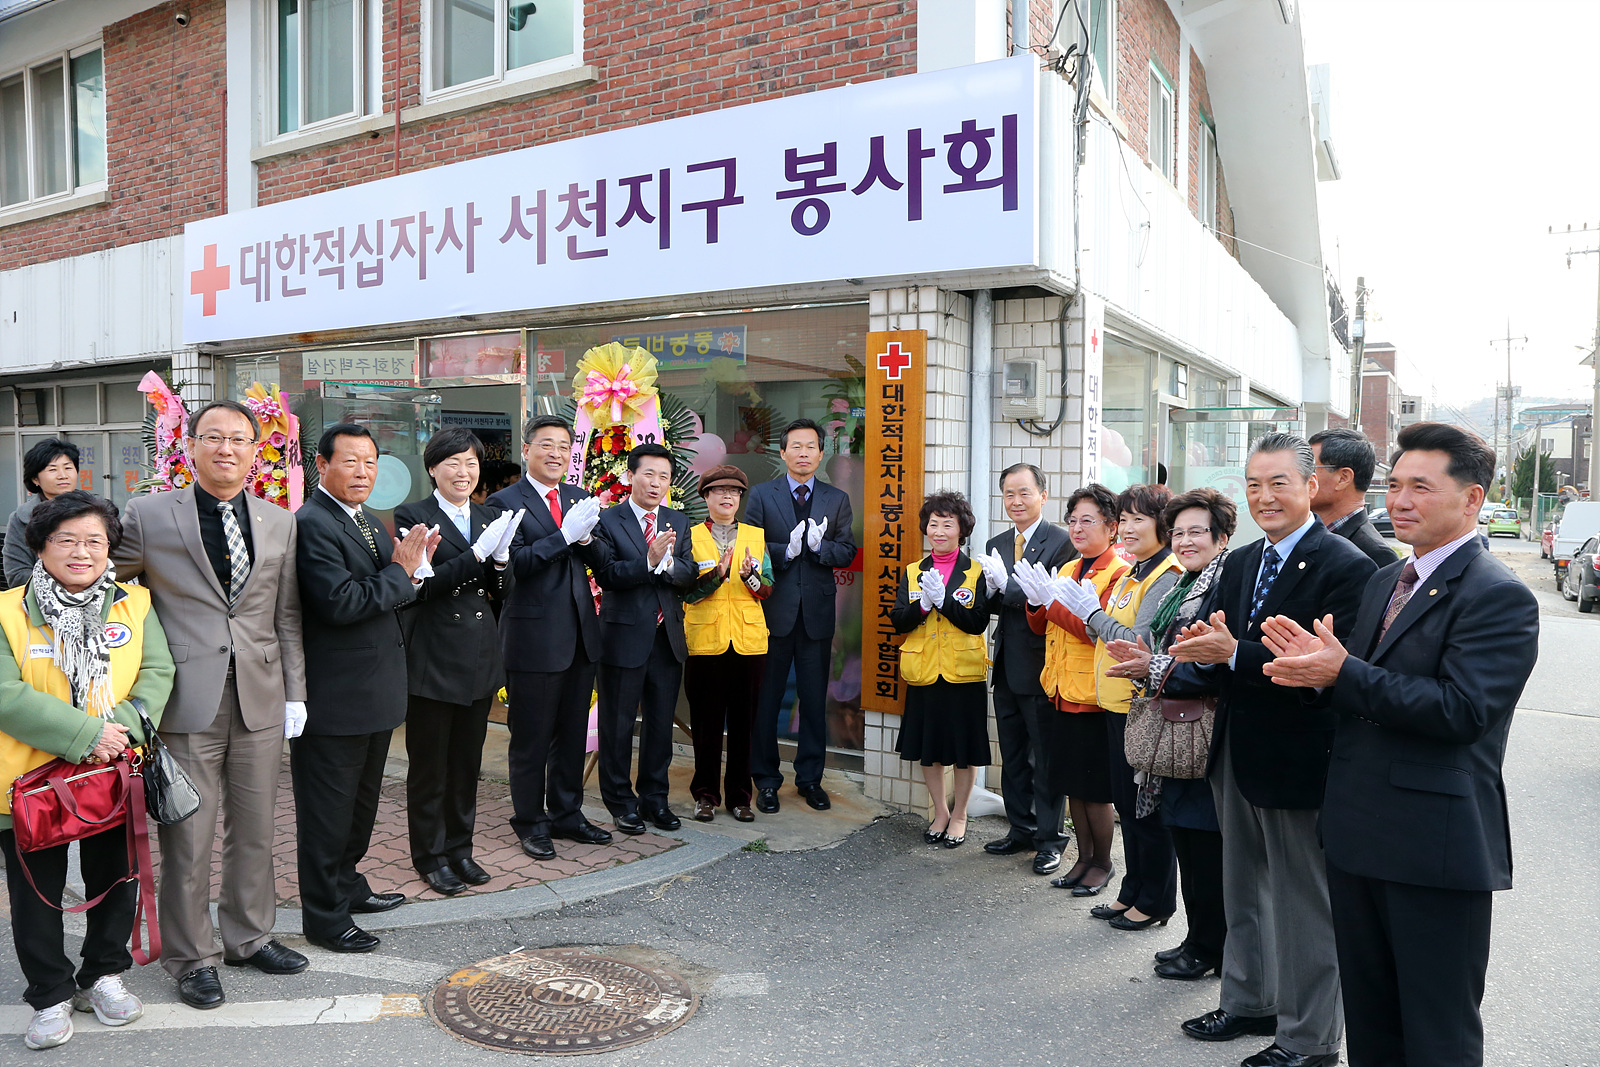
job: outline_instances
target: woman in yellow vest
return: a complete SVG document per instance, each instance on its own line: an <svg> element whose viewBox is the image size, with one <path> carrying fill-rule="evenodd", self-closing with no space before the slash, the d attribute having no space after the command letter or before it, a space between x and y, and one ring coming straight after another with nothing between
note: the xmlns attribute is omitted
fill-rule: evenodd
<svg viewBox="0 0 1600 1067"><path fill-rule="evenodd" d="M695 766L691 787L697 821L712 821L722 800L738 822L752 822L751 736L768 644L768 631L761 602L772 590L772 573L762 528L735 521L749 477L735 465L720 465L702 474L698 489L709 510L710 520L694 527L690 536L701 579L686 597L684 624L688 653L683 676L694 742ZM723 784L725 796L719 796L718 779L723 765L723 733L727 733L727 763Z"/></svg>
<svg viewBox="0 0 1600 1067"><path fill-rule="evenodd" d="M159 723L176 671L147 590L117 584L109 560L122 535L116 507L83 491L69 491L37 505L26 527L27 546L38 556L27 584L0 593L0 626L7 640L0 644L0 851L4 854L14 945L27 986L23 996L35 1011L24 1037L27 1047L38 1050L63 1044L73 1036L72 1011L94 1012L101 1023L117 1027L141 1017L143 1004L124 987L120 975L133 965L128 945L133 926L136 889L133 883L114 884L128 873L125 830L121 825L78 842L87 898L107 893L87 914L87 930L76 974L64 947L63 913L44 903L22 873L11 825L9 787L18 776L58 757L74 763L102 763L144 740L137 707ZM65 886L68 845L28 853L26 863L40 894L58 904Z"/></svg>
<svg viewBox="0 0 1600 1067"><path fill-rule="evenodd" d="M1110 640L1150 643L1152 623L1164 598L1182 576L1182 569L1170 550L1165 507L1171 497L1167 487L1157 485L1133 485L1118 498L1122 546L1136 561L1103 602L1086 589L1063 583L1052 590L1097 640L1095 665L1099 704L1107 712L1108 766L1114 804L1121 821L1126 868L1115 904L1098 906L1090 912L1120 930L1142 930L1158 923L1163 925L1176 909L1176 862L1171 839L1156 810L1139 819L1137 800L1141 786L1156 787L1156 782L1137 782L1135 770L1126 762L1123 738L1133 687L1130 680L1106 673L1118 664L1105 647Z"/></svg>
<svg viewBox="0 0 1600 1067"><path fill-rule="evenodd" d="M1096 894L1112 875L1111 850L1115 828L1110 784L1106 717L1098 702L1095 666L1095 639L1080 620L1051 599L1049 587L1057 581L1075 588L1087 581L1104 600L1130 567L1114 550L1117 517L1116 496L1097 482L1072 492L1066 507L1068 534L1079 556L1052 576L1040 566L1023 563L1014 570L1028 601L1028 618L1031 629L1046 636L1046 654L1041 683L1057 712L1040 720L1045 773L1036 772L1036 788L1046 788L1066 796L1078 844L1078 857L1072 869L1051 883L1084 896Z"/></svg>
<svg viewBox="0 0 1600 1067"><path fill-rule="evenodd" d="M952 849L964 843L976 767L989 765L986 631L990 613L981 566L960 550L977 524L970 505L961 493L942 491L928 495L920 510L919 525L929 544L930 554L904 568L891 622L897 632L907 635L900 649L900 673L909 688L896 749L902 760L920 763L934 813L923 840ZM954 803L947 803L944 768L953 767Z"/></svg>

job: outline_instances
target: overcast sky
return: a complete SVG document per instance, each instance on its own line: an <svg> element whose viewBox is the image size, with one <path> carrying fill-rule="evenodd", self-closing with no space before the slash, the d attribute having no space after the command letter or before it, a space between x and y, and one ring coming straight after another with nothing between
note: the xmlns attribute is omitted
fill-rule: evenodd
<svg viewBox="0 0 1600 1067"><path fill-rule="evenodd" d="M1588 397L1592 372L1576 365L1594 338L1599 255L1575 256L1568 270L1566 249L1600 247L1600 3L1595 0L1301 0L1307 63L1331 64L1333 139L1344 178L1320 185L1325 253L1349 295L1364 274L1380 321L1370 323L1368 339L1397 345L1403 387L1457 405L1490 395L1506 374L1505 346L1489 342L1507 332L1530 339L1514 348L1513 381L1529 395ZM1546 227L1589 224L1589 239L1546 236Z"/></svg>

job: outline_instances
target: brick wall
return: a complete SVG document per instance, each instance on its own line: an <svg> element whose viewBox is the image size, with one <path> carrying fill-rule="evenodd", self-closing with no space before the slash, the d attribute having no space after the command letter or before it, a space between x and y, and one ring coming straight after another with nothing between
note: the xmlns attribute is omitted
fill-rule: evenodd
<svg viewBox="0 0 1600 1067"><path fill-rule="evenodd" d="M223 212L225 72L224 0L184 0L160 5L106 27L103 34L106 87L108 202L0 229L0 271L179 233L185 222ZM190 14L190 25L178 28L173 16L180 8Z"/></svg>
<svg viewBox="0 0 1600 1067"><path fill-rule="evenodd" d="M1175 91L1180 79L1180 31L1176 20L1164 0L1120 0L1116 5L1117 24L1116 111L1127 127L1131 144L1148 164L1149 124L1149 64L1154 60L1172 81Z"/></svg>

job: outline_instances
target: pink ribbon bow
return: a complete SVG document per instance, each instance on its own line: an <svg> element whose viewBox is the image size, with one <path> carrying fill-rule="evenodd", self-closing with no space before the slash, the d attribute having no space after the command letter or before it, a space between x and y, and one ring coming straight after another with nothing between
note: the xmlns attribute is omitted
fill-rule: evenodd
<svg viewBox="0 0 1600 1067"><path fill-rule="evenodd" d="M600 371L592 370L587 373L583 403L598 411L609 405L612 424L621 423L624 405L639 392L639 387L630 379L631 367L625 363L620 369L616 378L608 378Z"/></svg>

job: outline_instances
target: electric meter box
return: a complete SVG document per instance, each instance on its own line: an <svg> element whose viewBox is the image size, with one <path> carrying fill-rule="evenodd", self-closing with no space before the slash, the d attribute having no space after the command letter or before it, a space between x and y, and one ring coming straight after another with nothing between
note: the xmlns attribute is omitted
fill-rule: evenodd
<svg viewBox="0 0 1600 1067"><path fill-rule="evenodd" d="M1043 419L1046 414L1045 382L1048 378L1044 359L1020 358L1004 361L1002 367L1001 410L1006 419Z"/></svg>

